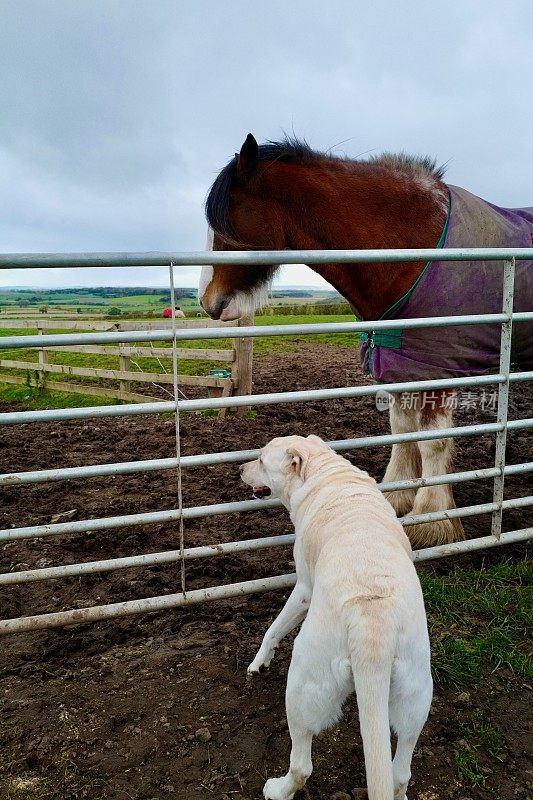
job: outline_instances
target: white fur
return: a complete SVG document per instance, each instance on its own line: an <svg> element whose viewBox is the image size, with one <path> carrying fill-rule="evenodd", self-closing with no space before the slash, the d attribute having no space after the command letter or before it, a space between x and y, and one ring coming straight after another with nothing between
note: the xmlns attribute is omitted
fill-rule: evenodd
<svg viewBox="0 0 533 800"><path fill-rule="evenodd" d="M391 455L383 480L387 483L417 478L421 476L421 460L417 442L405 442L398 444L393 444ZM400 434L417 431L419 412L414 408L402 408L398 398L390 395L392 399L389 408L390 427L393 434ZM411 511L414 503L416 492L415 488L385 493L385 495L399 516L403 516Z"/></svg>
<svg viewBox="0 0 533 800"><path fill-rule="evenodd" d="M222 312L220 318L223 321L235 320L245 316L253 315L255 311L267 303L269 298L270 282L245 291L239 290L235 293L226 307ZM214 271L213 266L204 266L201 271L198 290L198 297L201 303L213 279L214 275ZM206 251L213 251L214 234L213 230L209 226L207 236Z"/></svg>
<svg viewBox="0 0 533 800"><path fill-rule="evenodd" d="M199 285L198 292L198 297L200 301L201 301L205 294L208 287L213 279L214 271L212 266L203 266L200 275Z"/></svg>
<svg viewBox="0 0 533 800"><path fill-rule="evenodd" d="M435 201L443 212L447 215L448 207L448 195L445 189L444 189L438 184L433 175L421 173L416 176L415 181L423 190L431 193Z"/></svg>
<svg viewBox="0 0 533 800"><path fill-rule="evenodd" d="M247 671L252 675L269 664L282 637L304 621L295 642L287 681L286 708L292 747L289 770L284 777L268 779L262 792L267 800L291 800L296 791L302 788L312 771L311 749L313 736L340 719L343 704L349 694L356 690L365 759L369 800L405 800L413 751L430 708L432 689L429 642L421 587L411 559L410 544L392 509L369 476L336 454L319 438L293 436L273 440L261 452L261 458L240 468L244 482L255 487L268 486L290 511L296 534L294 553L297 583L282 611L266 633L258 652ZM391 756L390 727L394 729L398 738L394 761Z"/></svg>
<svg viewBox="0 0 533 800"><path fill-rule="evenodd" d="M450 472L453 456L453 439L434 439L429 441L409 442L393 445L391 457L384 476L385 483L444 474ZM399 516L421 514L452 509L455 505L451 486L445 484L441 485L387 492L385 495ZM453 427L453 411L449 408L436 407L431 415L422 416L421 409L423 398L422 394L417 394L411 407L402 409L400 402L396 401L389 406L391 433L402 433L432 429ZM418 548L422 548L464 539L464 533L460 519L451 518L438 522L417 524L406 528L412 545Z"/></svg>
<svg viewBox="0 0 533 800"><path fill-rule="evenodd" d="M198 292L198 299L201 301L207 289L213 278L214 271L212 266L204 266L201 271ZM208 226L206 246L206 251L212 251L213 249L214 233L212 229Z"/></svg>
<svg viewBox="0 0 533 800"><path fill-rule="evenodd" d="M251 315L268 302L270 286L268 283L264 283L254 288L246 291L239 290L234 294L229 303L222 312L220 319L223 321L235 320L245 316Z"/></svg>

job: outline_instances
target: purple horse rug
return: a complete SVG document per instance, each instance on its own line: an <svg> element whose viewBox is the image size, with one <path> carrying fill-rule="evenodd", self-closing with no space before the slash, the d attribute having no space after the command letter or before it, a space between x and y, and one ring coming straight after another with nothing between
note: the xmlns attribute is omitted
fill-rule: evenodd
<svg viewBox="0 0 533 800"><path fill-rule="evenodd" d="M499 368L501 324L484 324L449 327L392 330L360 335L360 349L364 370L380 382L395 382L469 376L486 374ZM503 275L502 262L481 261L463 262L435 262L429 262L409 292L390 308L381 318L390 319L490 313L502 313ZM442 246L446 248L477 247L510 247L533 248L533 209L503 209L493 205L458 187L449 186L450 208ZM516 262L513 311L533 311L533 249L532 260ZM513 323L512 346L512 362L522 369L533 369L533 322Z"/></svg>

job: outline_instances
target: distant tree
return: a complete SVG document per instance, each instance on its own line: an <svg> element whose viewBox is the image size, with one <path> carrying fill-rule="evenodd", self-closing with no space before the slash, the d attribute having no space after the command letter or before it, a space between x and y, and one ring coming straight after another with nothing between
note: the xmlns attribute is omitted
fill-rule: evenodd
<svg viewBox="0 0 533 800"><path fill-rule="evenodd" d="M112 306L108 311L108 316L120 316L122 312L120 308Z"/></svg>
<svg viewBox="0 0 533 800"><path fill-rule="evenodd" d="M26 307L30 305L29 301L26 299L21 299L19 302L19 306L24 307Z"/></svg>
<svg viewBox="0 0 533 800"><path fill-rule="evenodd" d="M77 313L80 314L82 313L82 309L81 307L77 307L76 310Z"/></svg>
<svg viewBox="0 0 533 800"><path fill-rule="evenodd" d="M48 311L48 306L44 305L42 306L40 306L39 309L40 313L46 314Z"/></svg>

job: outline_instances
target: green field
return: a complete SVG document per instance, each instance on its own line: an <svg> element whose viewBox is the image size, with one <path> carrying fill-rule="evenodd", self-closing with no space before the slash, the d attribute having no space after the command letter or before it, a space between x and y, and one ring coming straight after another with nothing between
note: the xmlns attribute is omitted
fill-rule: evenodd
<svg viewBox="0 0 533 800"><path fill-rule="evenodd" d="M2 312L11 317L15 311L21 315L42 313L65 316L76 315L107 315L111 312L116 315L160 317L164 308L170 305L170 290L163 288L139 288L103 287L104 288L39 290L23 289L0 289L0 319ZM269 305L273 307L301 306L343 303L343 299L333 290L317 290L304 288L300 290L288 290L276 289L272 291ZM176 288L176 301L185 312L193 316L201 310L198 303L196 290L189 288Z"/></svg>
<svg viewBox="0 0 533 800"><path fill-rule="evenodd" d="M89 320L96 317L126 320L161 319L164 308L170 305L170 291L164 288L145 288L103 287L95 288L42 290L26 289L0 289L0 325L0 337L36 334L38 329L13 329L8 327L8 320L57 319L59 327L50 329L49 333L66 332L59 325L61 319ZM83 382L99 385L99 378L48 373L44 389L38 370L38 351L31 349L14 349L0 351L0 359L36 364L36 369L0 368L0 398L6 402L22 401L31 408L69 407L110 403L114 400L83 394ZM288 324L354 319L351 315L342 316L319 314L290 315L291 308L301 308L303 312L333 309L343 300L334 290L318 290L304 288L297 290L272 290L270 305L284 315L259 316L255 324L270 325L278 323ZM49 363L80 368L116 370L120 368L118 356L103 354L71 353L62 351L49 353ZM275 350L288 350L304 339L301 335L281 338L257 339L254 343L254 357L258 358ZM171 360L140 356L131 358L129 372L171 373ZM176 301L188 316L194 318L203 313L199 307L195 288L176 288ZM211 368L229 366L223 362L181 359L179 366L180 374L207 376ZM232 346L230 340L210 340L182 342L179 347L206 349L226 349ZM323 342L344 346L353 346L356 337L330 334L319 338ZM80 384L80 394L53 392L53 384L66 381ZM150 385L145 383L128 383L128 391L149 394ZM25 379L25 385L15 385L1 381L1 373ZM170 343L155 342L155 346L171 349ZM113 380L105 384L117 390L119 381ZM143 345L151 345L149 339Z"/></svg>

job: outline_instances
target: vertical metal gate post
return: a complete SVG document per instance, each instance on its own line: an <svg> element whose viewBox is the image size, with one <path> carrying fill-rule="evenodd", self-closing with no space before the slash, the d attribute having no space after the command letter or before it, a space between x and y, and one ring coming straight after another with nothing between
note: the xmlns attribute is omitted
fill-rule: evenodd
<svg viewBox="0 0 533 800"><path fill-rule="evenodd" d="M497 506L492 515L491 534L497 538L501 536L503 511L502 507L504 491L504 476L508 415L509 380L511 357L512 331L512 321L515 269L515 258L504 261L503 278L503 294L502 311L507 317L501 328L500 363L500 374L505 375L505 382L498 385L498 403L497 422L504 427L496 434L495 465L499 472L494 481L493 501Z"/></svg>

